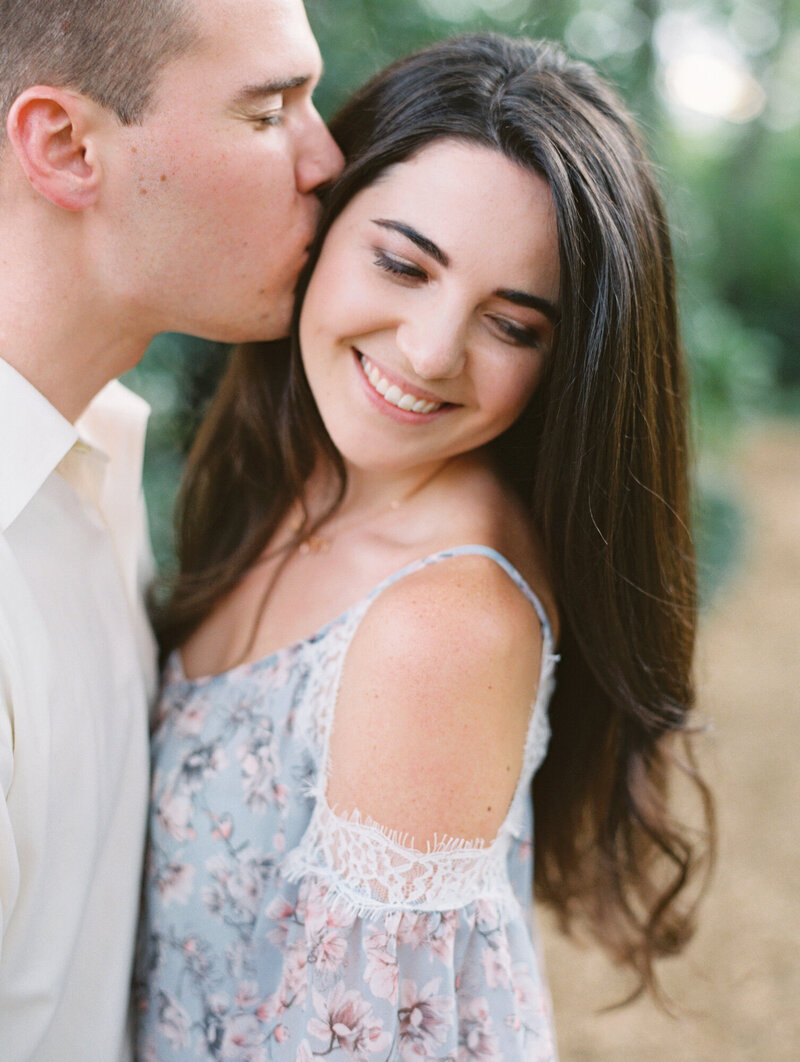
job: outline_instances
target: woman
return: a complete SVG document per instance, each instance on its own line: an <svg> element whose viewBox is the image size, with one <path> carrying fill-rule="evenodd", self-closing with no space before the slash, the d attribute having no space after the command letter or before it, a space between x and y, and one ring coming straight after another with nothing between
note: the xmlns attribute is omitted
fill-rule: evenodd
<svg viewBox="0 0 800 1062"><path fill-rule="evenodd" d="M331 126L349 163L330 193L301 287L291 347L239 351L196 444L184 489L180 574L160 625L169 660L154 742L154 795L143 943L141 1058L553 1059L555 1049L546 991L527 915L533 877L532 780L536 819L536 885L567 926L580 923L652 986L654 958L680 949L691 927L676 901L696 867L696 853L665 807L676 737L687 728L695 615L693 558L687 518L684 374L675 316L671 254L659 197L629 117L596 74L549 45L482 35L449 41L392 65L360 91Z"/></svg>

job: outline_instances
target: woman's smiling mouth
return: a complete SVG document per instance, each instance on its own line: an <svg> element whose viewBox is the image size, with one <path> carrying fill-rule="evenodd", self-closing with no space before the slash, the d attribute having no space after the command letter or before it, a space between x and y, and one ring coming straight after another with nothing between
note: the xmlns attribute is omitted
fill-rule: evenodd
<svg viewBox="0 0 800 1062"><path fill-rule="evenodd" d="M373 363L364 355L358 352L358 358L365 377L372 387L384 400L401 410L421 414L430 414L440 409L445 403L432 401L409 392L404 392L397 384L391 383Z"/></svg>

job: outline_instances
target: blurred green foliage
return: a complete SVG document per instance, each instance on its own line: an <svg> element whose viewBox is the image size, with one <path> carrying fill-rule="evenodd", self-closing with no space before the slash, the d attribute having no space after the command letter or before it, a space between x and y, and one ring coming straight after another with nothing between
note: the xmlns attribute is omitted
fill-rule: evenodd
<svg viewBox="0 0 800 1062"><path fill-rule="evenodd" d="M537 0L307 0L306 6L326 62L326 74L316 96L319 109L327 118L357 84L395 57L450 33L483 29L563 40L571 53L593 62L614 82L641 123L659 170L673 225L679 270L684 334L695 384L697 445L702 454L724 447L741 421L774 410L800 413L800 301L797 280L800 264L800 0ZM153 404L147 486L157 555L162 565L171 559L170 513L182 457L225 361L224 348L179 336L161 336L127 381ZM731 507L709 481L700 500L701 543L708 586L714 583L736 537Z"/></svg>

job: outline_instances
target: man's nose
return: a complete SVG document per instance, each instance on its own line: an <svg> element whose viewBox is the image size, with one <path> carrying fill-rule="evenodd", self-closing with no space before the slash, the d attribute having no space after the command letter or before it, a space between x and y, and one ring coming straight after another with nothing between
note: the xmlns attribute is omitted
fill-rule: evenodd
<svg viewBox="0 0 800 1062"><path fill-rule="evenodd" d="M296 166L296 178L298 190L305 194L312 193L318 188L334 179L342 170L344 163L343 155L318 113L314 111Z"/></svg>

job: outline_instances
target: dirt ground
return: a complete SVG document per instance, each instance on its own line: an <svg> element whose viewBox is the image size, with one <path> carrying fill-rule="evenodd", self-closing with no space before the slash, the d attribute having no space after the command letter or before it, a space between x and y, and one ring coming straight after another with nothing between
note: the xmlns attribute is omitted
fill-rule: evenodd
<svg viewBox="0 0 800 1062"><path fill-rule="evenodd" d="M664 965L664 981L681 1010L673 1019L645 1000L613 1013L598 1014L600 1008L621 998L626 982L595 950L581 950L557 936L544 918L545 950L554 1003L562 1062L800 1062L800 667L800 427L778 423L746 433L734 457L730 476L746 513L746 537L742 560L702 623L699 661L700 714L713 725L703 764L718 801L719 851L716 873L701 913L699 933L685 955Z"/></svg>

